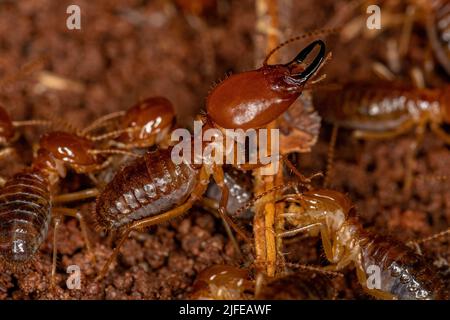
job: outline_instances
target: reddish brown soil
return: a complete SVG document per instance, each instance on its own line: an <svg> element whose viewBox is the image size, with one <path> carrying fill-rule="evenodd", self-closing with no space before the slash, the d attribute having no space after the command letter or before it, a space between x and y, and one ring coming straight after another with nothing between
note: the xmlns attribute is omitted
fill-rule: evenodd
<svg viewBox="0 0 450 320"><path fill-rule="evenodd" d="M82 90L58 90L42 88L36 72L3 84L0 93L0 102L17 120L49 116L82 127L97 117L110 112L126 108L140 98L155 95L165 95L175 104L180 124L188 125L201 108L212 84L222 78L226 72L247 70L255 65L253 41L255 33L255 13L253 1L219 1L219 10L209 9L207 18L188 17L170 1L99 1L39 1L0 1L0 80L16 74L21 66L43 57L45 70L82 84ZM197 273L212 264L235 264L232 246L219 220L201 209L194 208L186 216L143 233L136 233L124 244L116 267L101 284L94 283L93 278L112 251L107 237L91 229L90 234L97 262L95 268L86 249L77 221L68 218L58 233L58 286L56 290L49 290L53 231L48 236L33 264L22 274L0 268L0 299L186 299ZM450 153L446 145L428 133L418 155L415 170L416 177L411 198L404 200L401 190L404 172L404 156L414 136L407 136L382 142L360 142L353 140L349 132L341 131L337 145L333 187L349 194L355 202L366 227L384 234L392 234L403 241L418 239L446 229L450 223L450 199L449 182L424 177L430 175L450 175ZM348 43L332 38L327 43L333 52L333 59L325 70L329 81L374 78L371 68L372 61L385 60L385 40L396 32L387 32L374 39L359 38ZM323 26L338 13L345 1L305 1L291 1L290 17L283 21L285 36ZM317 265L326 263L318 239L306 239L287 244L285 250L290 261ZM2 160L0 174L9 176L29 163L31 155L30 145L37 142L37 131L29 129L16 144L18 154ZM325 167L330 128L324 124L319 141L311 153L300 156L299 166L305 173L323 171ZM448 238L424 244L422 250L429 262L439 267L443 277L450 278L448 263L450 255ZM367 299L358 286L353 270L349 268L344 279L334 280L340 299ZM415 30L406 65L419 65L423 59L426 40L422 27L418 26ZM82 30L72 31L66 29L66 9L69 4L79 4L82 11ZM68 290L65 285L67 265L80 265L82 272L82 290ZM63 190L72 190L84 188L87 180L71 175L66 179ZM430 82L438 85L449 80L437 66ZM92 202L81 205L83 215L90 219ZM294 52L300 45L288 48L285 52Z"/></svg>

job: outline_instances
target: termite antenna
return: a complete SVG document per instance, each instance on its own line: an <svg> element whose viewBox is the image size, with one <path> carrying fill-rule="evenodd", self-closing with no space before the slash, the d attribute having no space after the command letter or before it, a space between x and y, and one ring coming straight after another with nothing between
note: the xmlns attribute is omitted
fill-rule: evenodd
<svg viewBox="0 0 450 320"><path fill-rule="evenodd" d="M333 173L334 166L335 149L338 132L339 126L336 124L334 124L333 127L330 141L328 149L326 173L324 181L324 187L327 188L330 186L330 183Z"/></svg>
<svg viewBox="0 0 450 320"><path fill-rule="evenodd" d="M99 154L106 154L121 155L125 155L135 157L137 158L141 156L139 155L129 151L118 149L109 149L99 150L93 149L95 150L89 150L89 153L92 154L96 155Z"/></svg>
<svg viewBox="0 0 450 320"><path fill-rule="evenodd" d="M336 33L337 33L343 28L341 27L336 27L334 28L329 28L316 30L299 35L291 38L283 42L269 52L263 62L263 66L267 66L268 62L268 61L272 55L283 47L293 42L314 37L331 34Z"/></svg>
<svg viewBox="0 0 450 320"><path fill-rule="evenodd" d="M411 241L407 242L407 245L418 245L431 241L435 240L442 237L450 235L450 228L448 228L448 229L435 234L425 238L421 239L417 241Z"/></svg>
<svg viewBox="0 0 450 320"><path fill-rule="evenodd" d="M87 135L84 137L92 141L98 141L105 140L109 139L116 138L121 135L125 133L132 133L136 131L138 131L142 129L141 127L134 127L130 128L120 129L114 131L99 135L95 136Z"/></svg>
<svg viewBox="0 0 450 320"><path fill-rule="evenodd" d="M59 130L59 129L75 134L79 136L83 136L80 130L76 127L67 121L57 117L57 116L53 114L48 111L44 111L44 118L48 119L48 120L51 124L52 128L55 129Z"/></svg>
<svg viewBox="0 0 450 320"><path fill-rule="evenodd" d="M41 120L38 119L34 120L30 120L16 121L12 121L13 126L15 127L34 126L51 126L52 124L53 123L49 120Z"/></svg>
<svg viewBox="0 0 450 320"><path fill-rule="evenodd" d="M238 211L237 209L233 215L233 216L237 217L238 216L244 211L245 211L252 207L255 202L273 192L279 191L280 190L284 191L289 188L296 184L297 183L291 182L286 183L288 184L279 185L272 188L263 192L256 196L238 209Z"/></svg>
<svg viewBox="0 0 450 320"><path fill-rule="evenodd" d="M86 127L81 131L83 135L88 134L88 133L100 128L104 126L113 120L115 120L125 115L125 111L117 111L119 112L115 112L102 116L94 121L89 125Z"/></svg>
<svg viewBox="0 0 450 320"><path fill-rule="evenodd" d="M293 263L287 262L286 261L285 265L292 268L296 268L306 270L312 271L320 273L334 277L344 277L343 273L326 270L324 268L311 266L307 265Z"/></svg>

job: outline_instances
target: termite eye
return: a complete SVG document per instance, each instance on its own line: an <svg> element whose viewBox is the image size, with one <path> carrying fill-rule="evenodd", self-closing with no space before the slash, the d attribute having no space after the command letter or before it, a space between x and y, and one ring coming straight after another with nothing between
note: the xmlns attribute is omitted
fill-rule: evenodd
<svg viewBox="0 0 450 320"><path fill-rule="evenodd" d="M310 53L314 50L316 46L319 46L319 51L317 55L314 59L302 72L295 74L291 75L291 77L297 80L301 84L305 83L317 70L320 66L324 59L326 50L325 43L321 40L316 40L303 49L294 59L284 66L289 67L295 64L299 64L303 63Z"/></svg>

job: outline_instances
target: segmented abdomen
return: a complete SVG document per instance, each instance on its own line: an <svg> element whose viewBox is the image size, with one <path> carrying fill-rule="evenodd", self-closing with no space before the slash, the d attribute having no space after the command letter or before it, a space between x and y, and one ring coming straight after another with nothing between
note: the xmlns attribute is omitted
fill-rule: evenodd
<svg viewBox="0 0 450 320"><path fill-rule="evenodd" d="M360 244L362 251L362 262L364 270L370 270L368 266L372 266L372 271L367 273L372 274L374 265L380 268L380 290L391 294L402 300L415 300L448 299L448 294L443 281L438 275L437 270L428 264L422 256L417 254L411 249L405 245L395 240L385 237L368 233L362 237Z"/></svg>
<svg viewBox="0 0 450 320"><path fill-rule="evenodd" d="M439 105L431 91L414 89L386 83L374 84L347 83L338 88L318 90L313 93L313 104L325 121L331 122L350 129L366 130L371 131L383 131L396 129L404 123L412 118L419 117L422 111L438 112Z"/></svg>
<svg viewBox="0 0 450 320"><path fill-rule="evenodd" d="M115 229L150 216L159 214L171 209L180 204L189 196L193 189L197 180L197 171L188 164L175 165L171 159L171 149L150 152L132 162L120 170L99 196L96 203L96 220L100 227L107 229Z"/></svg>
<svg viewBox="0 0 450 320"><path fill-rule="evenodd" d="M0 253L1 259L12 264L23 263L29 261L34 255L46 237L51 218L51 203L49 185L47 179L38 173L34 172L24 172L15 175L7 181L5 185L0 192Z"/></svg>

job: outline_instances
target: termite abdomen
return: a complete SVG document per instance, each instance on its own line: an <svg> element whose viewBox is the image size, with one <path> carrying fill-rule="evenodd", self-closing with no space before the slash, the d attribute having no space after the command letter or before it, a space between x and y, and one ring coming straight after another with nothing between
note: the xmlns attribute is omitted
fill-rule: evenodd
<svg viewBox="0 0 450 320"><path fill-rule="evenodd" d="M380 271L380 291L388 292L399 299L404 300L435 300L448 299L448 293L445 288L445 284L442 278L438 276L438 272L425 261L424 257L416 253L410 248L400 242L390 238L370 233L361 236L360 244L361 248L361 259L363 270L368 270L369 266L378 266Z"/></svg>
<svg viewBox="0 0 450 320"><path fill-rule="evenodd" d="M147 153L121 169L106 187L97 200L96 209L96 219L100 228L109 229L119 228L136 221L165 212L184 202L193 189L197 180L197 171L189 165L184 163L178 165L174 164L171 158L171 148Z"/></svg>
<svg viewBox="0 0 450 320"><path fill-rule="evenodd" d="M46 178L36 172L31 172L27 173L20 173L8 180L0 192L0 255L2 260L8 264L14 266L28 262L34 255L46 237L51 217L51 209L49 184Z"/></svg>
<svg viewBox="0 0 450 320"><path fill-rule="evenodd" d="M403 124L418 117L423 113L428 112L430 116L441 117L440 110L440 90L418 89L395 83L354 83L350 82L339 86L336 88L327 88L313 92L313 104L316 109L324 120L350 129L373 131L385 131L398 129Z"/></svg>

